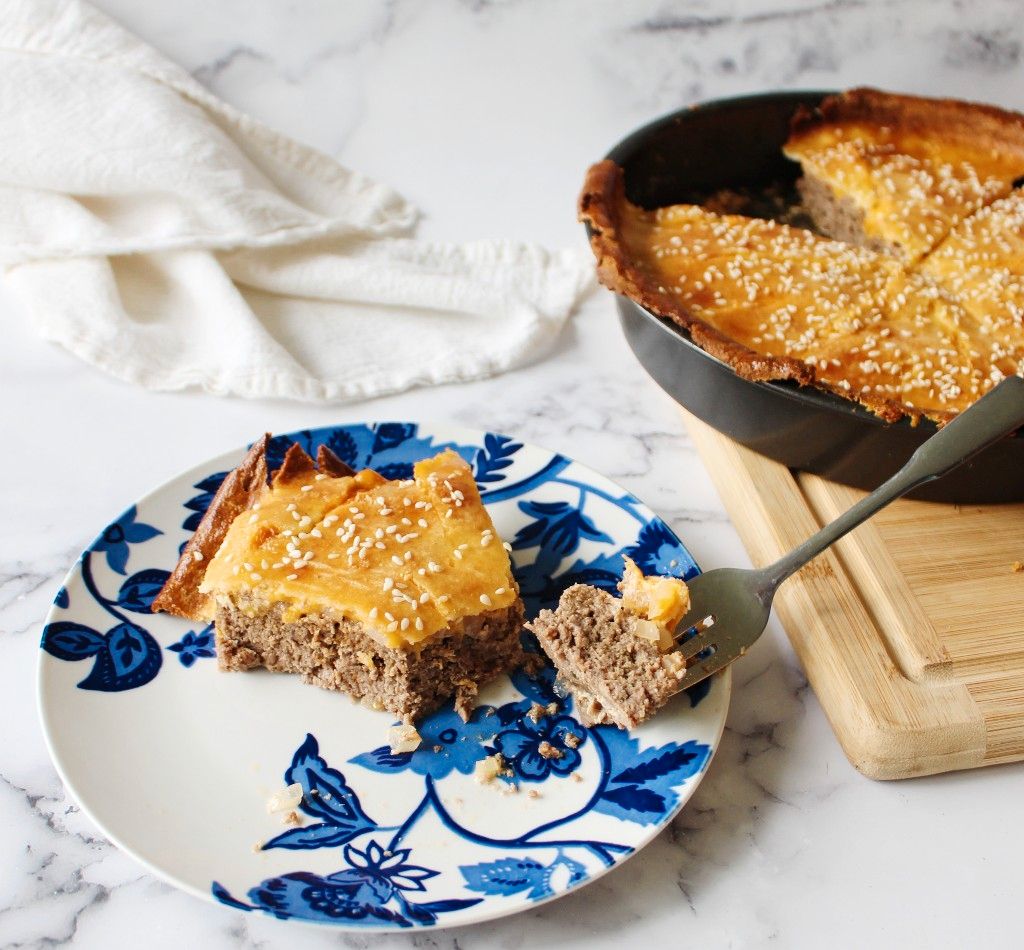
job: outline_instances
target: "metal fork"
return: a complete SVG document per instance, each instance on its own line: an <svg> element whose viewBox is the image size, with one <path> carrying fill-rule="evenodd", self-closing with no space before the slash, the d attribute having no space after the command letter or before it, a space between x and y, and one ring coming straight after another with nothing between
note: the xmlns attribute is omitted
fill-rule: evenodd
<svg viewBox="0 0 1024 950"><path fill-rule="evenodd" d="M781 583L827 548L885 506L920 485L941 477L1024 424L1024 379L1012 375L923 443L897 473L843 514L775 563L755 570L724 568L712 570L687 582L692 606L675 629L676 648L689 664L679 689L687 688L712 675L744 654L762 633L766 625L774 596Z"/></svg>

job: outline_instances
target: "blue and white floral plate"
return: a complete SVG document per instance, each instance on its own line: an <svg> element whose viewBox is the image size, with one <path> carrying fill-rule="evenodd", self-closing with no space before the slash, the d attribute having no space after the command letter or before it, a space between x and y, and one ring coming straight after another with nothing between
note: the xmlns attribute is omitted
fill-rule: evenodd
<svg viewBox="0 0 1024 950"><path fill-rule="evenodd" d="M446 707L420 725L424 745L412 753L392 755L384 743L392 719L284 674L218 672L211 631L148 609L222 478L243 456L241 448L187 472L147 496L106 527L69 574L43 629L38 702L53 759L73 796L111 839L154 872L183 889L237 909L349 928L384 930L469 924L523 910L582 885L622 862L654 837L693 792L715 751L726 715L731 682L727 673L674 700L655 720L630 733L611 727L584 728L574 716L571 700L557 696L549 673L532 680L521 672L489 686L469 724ZM567 585L582 581L613 590L626 552L646 571L691 576L698 568L677 538L651 511L610 481L561 455L498 435L457 428L391 422L303 431L275 439L274 454L296 439L312 454L324 442L353 467L371 466L388 477L407 477L414 461L451 445L470 463L499 534L512 543L516 573L529 614L554 603ZM265 807L269 795L296 781L304 790L301 826L288 827ZM514 778L481 786L473 778L474 763L498 749L512 766ZM558 704L558 712L535 723L525 715L533 701ZM544 740L561 751L561 758L542 758L537 752Z"/></svg>

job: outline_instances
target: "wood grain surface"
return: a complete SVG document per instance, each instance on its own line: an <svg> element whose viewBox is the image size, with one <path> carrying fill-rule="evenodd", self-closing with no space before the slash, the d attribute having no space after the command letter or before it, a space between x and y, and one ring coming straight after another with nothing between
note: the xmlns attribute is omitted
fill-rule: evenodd
<svg viewBox="0 0 1024 950"><path fill-rule="evenodd" d="M1024 561L1024 504L969 507L900 500L875 516L786 582L776 596L775 609L847 756L860 771L876 779L895 779L1024 759L1024 573L1013 570L1015 562ZM861 498L865 493L787 468L735 443L685 413L691 434L754 564L761 566L776 559Z"/></svg>

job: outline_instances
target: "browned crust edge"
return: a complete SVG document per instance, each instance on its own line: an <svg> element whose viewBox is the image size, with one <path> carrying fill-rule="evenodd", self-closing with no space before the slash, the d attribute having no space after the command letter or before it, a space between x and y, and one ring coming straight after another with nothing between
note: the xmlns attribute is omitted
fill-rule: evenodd
<svg viewBox="0 0 1024 950"><path fill-rule="evenodd" d="M252 446L244 459L222 482L193 535L187 542L176 566L152 603L151 610L155 612L166 612L197 621L209 619L210 596L198 591L210 561L219 549L230 526L238 514L250 507L267 482L266 451L270 436L266 434Z"/></svg>
<svg viewBox="0 0 1024 950"><path fill-rule="evenodd" d="M326 445L322 444L318 447L316 462L319 471L333 477L350 477L357 473L353 468L343 461L331 450Z"/></svg>
<svg viewBox="0 0 1024 950"><path fill-rule="evenodd" d="M759 353L728 337L680 305L677 299L659 289L656 279L633 266L619 236L620 214L626 203L623 169L607 158L588 169L578 204L579 219L591 228L591 246L597 262L598 278L605 287L628 297L657 315L671 320L688 331L692 341L711 355L730 366L739 376L752 382L792 380L803 386L810 385L866 408L886 422L895 422L907 416L915 426L924 415L941 424L954 417L951 413L924 414L895 400L878 398L866 393L866 398L854 397L819 380L813 367L799 359L791 357L770 357Z"/></svg>
<svg viewBox="0 0 1024 950"><path fill-rule="evenodd" d="M683 307L670 295L660 290L656 280L632 265L619 237L621 213L626 201L623 170L612 161L606 159L592 166L588 171L578 204L579 219L591 228L591 247L596 258L599 281L607 288L626 296L660 316L671 320L688 331L693 341L708 353L731 366L739 375L751 381L795 380L803 385L813 382L813 372L808 365L796 359L768 357L757 353L725 335Z"/></svg>
<svg viewBox="0 0 1024 950"><path fill-rule="evenodd" d="M298 480L305 480L316 473L315 463L306 451L297 443L293 443L288 449L283 459L281 467L272 475L272 485L283 485Z"/></svg>
<svg viewBox="0 0 1024 950"><path fill-rule="evenodd" d="M885 92L869 87L858 87L826 98L815 108L800 105L791 120L789 145L822 126L856 121L882 126L889 126L924 135L941 135L943 139L966 140L976 149L998 147L1024 156L1024 115L989 105L954 99L933 99Z"/></svg>

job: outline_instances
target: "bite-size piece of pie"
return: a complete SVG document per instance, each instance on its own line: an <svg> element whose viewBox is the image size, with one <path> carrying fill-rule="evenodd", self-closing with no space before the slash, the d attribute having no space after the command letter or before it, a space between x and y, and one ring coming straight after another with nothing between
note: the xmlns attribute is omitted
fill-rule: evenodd
<svg viewBox="0 0 1024 950"><path fill-rule="evenodd" d="M689 596L685 583L676 577L647 576L627 557L620 587L621 599L591 585L575 584L563 593L555 610L544 610L528 625L555 667L560 684L574 697L577 714L586 725L612 724L630 730L653 715L678 692L687 663L675 649L675 628L689 607Z"/></svg>

